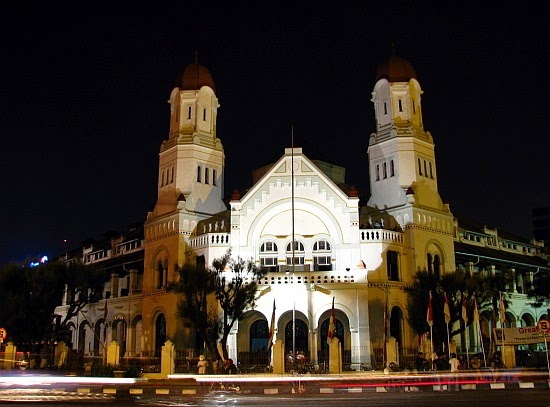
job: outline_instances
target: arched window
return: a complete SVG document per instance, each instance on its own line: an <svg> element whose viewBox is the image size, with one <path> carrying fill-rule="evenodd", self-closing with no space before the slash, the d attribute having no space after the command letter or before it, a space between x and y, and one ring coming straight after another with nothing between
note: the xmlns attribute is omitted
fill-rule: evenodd
<svg viewBox="0 0 550 407"><path fill-rule="evenodd" d="M431 253L427 253L426 259L427 261L427 270L430 275L433 274L433 259Z"/></svg>
<svg viewBox="0 0 550 407"><path fill-rule="evenodd" d="M332 271L332 265L331 246L329 242L325 240L319 240L314 243L313 250L313 255L314 271Z"/></svg>
<svg viewBox="0 0 550 407"><path fill-rule="evenodd" d="M278 263L278 248L276 243L268 241L261 244L260 249L260 264L262 268L266 268L270 272L276 272Z"/></svg>
<svg viewBox="0 0 550 407"><path fill-rule="evenodd" d="M166 320L164 314L159 314L156 320L155 327L155 357L160 357L162 347L165 343L167 339L166 328Z"/></svg>
<svg viewBox="0 0 550 407"><path fill-rule="evenodd" d="M441 271L440 269L441 263L440 257L437 253L434 257L433 265L434 273L434 277L436 281L441 279Z"/></svg>

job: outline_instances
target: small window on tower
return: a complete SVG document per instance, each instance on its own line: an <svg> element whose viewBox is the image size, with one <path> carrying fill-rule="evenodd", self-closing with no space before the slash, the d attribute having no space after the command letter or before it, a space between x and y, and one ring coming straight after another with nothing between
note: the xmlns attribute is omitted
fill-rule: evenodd
<svg viewBox="0 0 550 407"><path fill-rule="evenodd" d="M387 115L388 113L387 108L387 104L388 103L384 102L384 115Z"/></svg>
<svg viewBox="0 0 550 407"><path fill-rule="evenodd" d="M197 167L197 182L202 182L201 179L201 177L202 169L200 165L198 166Z"/></svg>
<svg viewBox="0 0 550 407"><path fill-rule="evenodd" d="M209 184L209 168L205 168L205 184Z"/></svg>
<svg viewBox="0 0 550 407"><path fill-rule="evenodd" d="M212 179L212 183L215 187L217 184L217 170L215 169L213 169Z"/></svg>
<svg viewBox="0 0 550 407"><path fill-rule="evenodd" d="M376 181L379 181L380 179L380 170L379 165L376 165Z"/></svg>
<svg viewBox="0 0 550 407"><path fill-rule="evenodd" d="M429 164L430 178L433 179L432 165L431 161Z"/></svg>
<svg viewBox="0 0 550 407"><path fill-rule="evenodd" d="M402 104L402 100L400 99L398 100L399 112L403 112Z"/></svg>
<svg viewBox="0 0 550 407"><path fill-rule="evenodd" d="M387 177L387 164L385 161L383 164L383 178L386 179Z"/></svg>
<svg viewBox="0 0 550 407"><path fill-rule="evenodd" d="M192 109L190 105L188 108L188 110L187 119L190 120L191 118Z"/></svg>
<svg viewBox="0 0 550 407"><path fill-rule="evenodd" d="M420 158L418 158L418 165L419 175L423 176L422 175L422 167Z"/></svg>
<svg viewBox="0 0 550 407"><path fill-rule="evenodd" d="M207 108L203 109L203 121L206 121L206 109Z"/></svg>
<svg viewBox="0 0 550 407"><path fill-rule="evenodd" d="M395 176L395 173L394 162L392 159L390 162L390 175L391 177Z"/></svg>

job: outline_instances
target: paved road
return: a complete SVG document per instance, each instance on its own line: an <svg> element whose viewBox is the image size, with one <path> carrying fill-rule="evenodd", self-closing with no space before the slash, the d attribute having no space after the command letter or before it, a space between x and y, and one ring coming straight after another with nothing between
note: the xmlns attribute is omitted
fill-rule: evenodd
<svg viewBox="0 0 550 407"><path fill-rule="evenodd" d="M503 389L496 393L492 391L449 391L424 393L420 392L395 392L389 393L371 392L359 394L352 393L344 394L280 394L268 395L238 394L234 392L224 392L216 391L205 394L171 396L163 395L159 396L133 395L106 395L102 398L89 396L75 396L68 394L58 398L37 397L33 400L29 399L15 399L10 401L4 400L0 405L12 407L42 404L68 407L97 406L105 405L114 406L141 407L212 406L230 405L235 406L278 407L322 407L326 406L335 407L351 406L358 407L368 406L375 407L404 406L411 407L437 407L444 406L449 407L469 405L489 407L515 407L525 405L532 407L550 407L550 399L548 390L532 389L528 391L508 390Z"/></svg>

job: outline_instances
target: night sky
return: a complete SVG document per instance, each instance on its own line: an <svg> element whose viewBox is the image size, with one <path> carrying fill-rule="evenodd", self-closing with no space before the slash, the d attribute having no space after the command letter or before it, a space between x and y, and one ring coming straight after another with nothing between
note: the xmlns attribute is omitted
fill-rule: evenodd
<svg viewBox="0 0 550 407"><path fill-rule="evenodd" d="M252 170L279 159L293 139L309 158L326 160L347 168L346 182L359 188L362 197L368 197L368 140L375 127L371 97L377 66L395 52L412 63L424 92L422 99L424 126L434 137L440 194L456 216L470 218L527 239L533 236L531 212L534 207L550 206L549 165L550 82L548 78L549 36L546 10L526 3L502 4L406 1L360 2L368 5L306 5L302 1L291 5L232 2L233 8L205 1L202 8L193 2L95 2L50 2L46 4L11 6L2 23L2 158L0 230L0 264L60 254L79 245L83 240L145 220L156 199L159 148L169 131L169 95L179 74L198 52L198 61L211 71L221 107L218 112L218 134L226 153L225 195L250 187Z"/></svg>

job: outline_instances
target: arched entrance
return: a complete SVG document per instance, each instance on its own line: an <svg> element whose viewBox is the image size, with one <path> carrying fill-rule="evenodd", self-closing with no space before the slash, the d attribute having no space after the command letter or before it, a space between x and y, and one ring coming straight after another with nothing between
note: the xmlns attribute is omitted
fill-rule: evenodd
<svg viewBox="0 0 550 407"><path fill-rule="evenodd" d="M392 308L390 314L390 318L389 325L390 331L389 333L391 337L395 338L398 344L400 344L400 350L403 343L404 343L403 338L403 313L399 307L396 306Z"/></svg>
<svg viewBox="0 0 550 407"><path fill-rule="evenodd" d="M307 355L309 351L308 338L308 328L306 323L300 319L295 319L295 328L293 331L293 322L292 320L287 323L285 327L285 353L288 353L294 349L296 352L303 351Z"/></svg>
<svg viewBox="0 0 550 407"><path fill-rule="evenodd" d="M116 316L113 322L112 329L112 340L115 340L119 346L119 353L120 357L124 357L126 353L127 324L123 316Z"/></svg>

